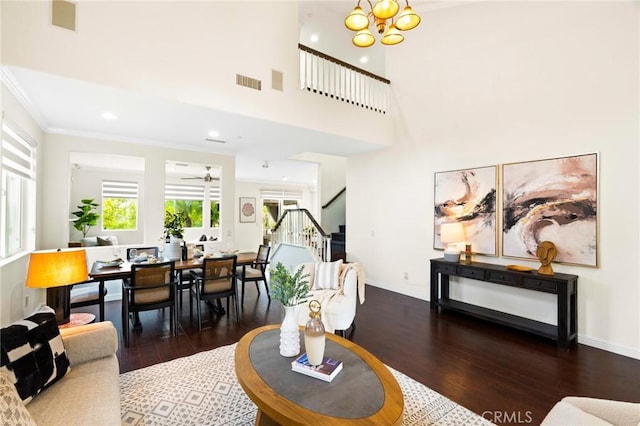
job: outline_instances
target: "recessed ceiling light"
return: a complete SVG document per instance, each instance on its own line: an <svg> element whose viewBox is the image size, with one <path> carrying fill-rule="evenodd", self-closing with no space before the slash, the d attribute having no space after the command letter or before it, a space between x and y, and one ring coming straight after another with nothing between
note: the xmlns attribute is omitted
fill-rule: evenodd
<svg viewBox="0 0 640 426"><path fill-rule="evenodd" d="M112 112L105 112L103 113L102 114L102 118L106 120L117 120L118 118L119 117Z"/></svg>
<svg viewBox="0 0 640 426"><path fill-rule="evenodd" d="M367 63L368 63L368 57L366 56L362 56L360 59L360 63L364 64Z"/></svg>
<svg viewBox="0 0 640 426"><path fill-rule="evenodd" d="M319 41L319 37L317 33L316 35L315 33L310 36L310 41L314 43L318 42Z"/></svg>
<svg viewBox="0 0 640 426"><path fill-rule="evenodd" d="M287 181L287 177L286 176L282 176L281 180L283 181Z"/></svg>
<svg viewBox="0 0 640 426"><path fill-rule="evenodd" d="M219 132L214 130L212 130L208 132L208 136L212 138L216 138L220 136Z"/></svg>

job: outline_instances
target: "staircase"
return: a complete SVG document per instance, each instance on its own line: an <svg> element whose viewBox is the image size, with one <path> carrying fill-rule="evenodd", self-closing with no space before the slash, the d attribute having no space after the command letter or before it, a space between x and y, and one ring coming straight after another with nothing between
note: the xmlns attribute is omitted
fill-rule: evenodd
<svg viewBox="0 0 640 426"><path fill-rule="evenodd" d="M346 244L345 237L346 225L339 225L339 232L331 233L331 261L335 261L341 259L346 263Z"/></svg>
<svg viewBox="0 0 640 426"><path fill-rule="evenodd" d="M280 244L289 244L294 246L305 247L315 255L319 261L328 261L333 258L331 254L332 248L331 239L331 235L325 232L315 219L307 209L287 209L272 230L272 240L274 247Z"/></svg>

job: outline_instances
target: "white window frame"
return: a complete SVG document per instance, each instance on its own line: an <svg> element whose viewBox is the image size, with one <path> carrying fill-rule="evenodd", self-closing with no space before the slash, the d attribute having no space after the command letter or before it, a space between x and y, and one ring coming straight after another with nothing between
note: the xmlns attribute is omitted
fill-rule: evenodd
<svg viewBox="0 0 640 426"><path fill-rule="evenodd" d="M135 181L122 181L111 179L103 179L101 185L102 221L101 228L103 232L126 232L137 231L140 217L139 200L139 183ZM105 198L122 198L135 200L136 208L136 223L134 228L118 229L104 229L104 214Z"/></svg>
<svg viewBox="0 0 640 426"><path fill-rule="evenodd" d="M0 258L5 259L35 249L36 195L36 174L37 144L29 139L22 130L4 120L1 127L0 160L0 187L1 191L0 202ZM12 215L9 211L11 207L9 180L18 179L17 186L13 188L19 192L17 196L18 202L12 207L16 210ZM8 219L17 217L17 233L14 226L9 227ZM11 238L15 239L14 243L10 242Z"/></svg>

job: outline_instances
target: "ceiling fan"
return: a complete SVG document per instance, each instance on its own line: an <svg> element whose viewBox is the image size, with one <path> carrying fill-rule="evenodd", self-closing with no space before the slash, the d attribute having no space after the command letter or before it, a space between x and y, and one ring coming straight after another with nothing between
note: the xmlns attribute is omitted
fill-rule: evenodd
<svg viewBox="0 0 640 426"><path fill-rule="evenodd" d="M214 177L212 177L210 173L211 166L206 166L206 173L204 176L200 177L190 177L180 178L183 180L191 180L193 179L202 180L205 182L219 181L221 179Z"/></svg>

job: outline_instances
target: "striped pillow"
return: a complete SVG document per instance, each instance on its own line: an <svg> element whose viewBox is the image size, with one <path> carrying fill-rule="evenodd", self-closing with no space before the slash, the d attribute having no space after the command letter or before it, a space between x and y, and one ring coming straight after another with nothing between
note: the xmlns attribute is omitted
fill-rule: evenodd
<svg viewBox="0 0 640 426"><path fill-rule="evenodd" d="M327 262L317 263L315 269L314 285L313 289L338 289L340 284L339 279L343 260L339 260L334 262Z"/></svg>

